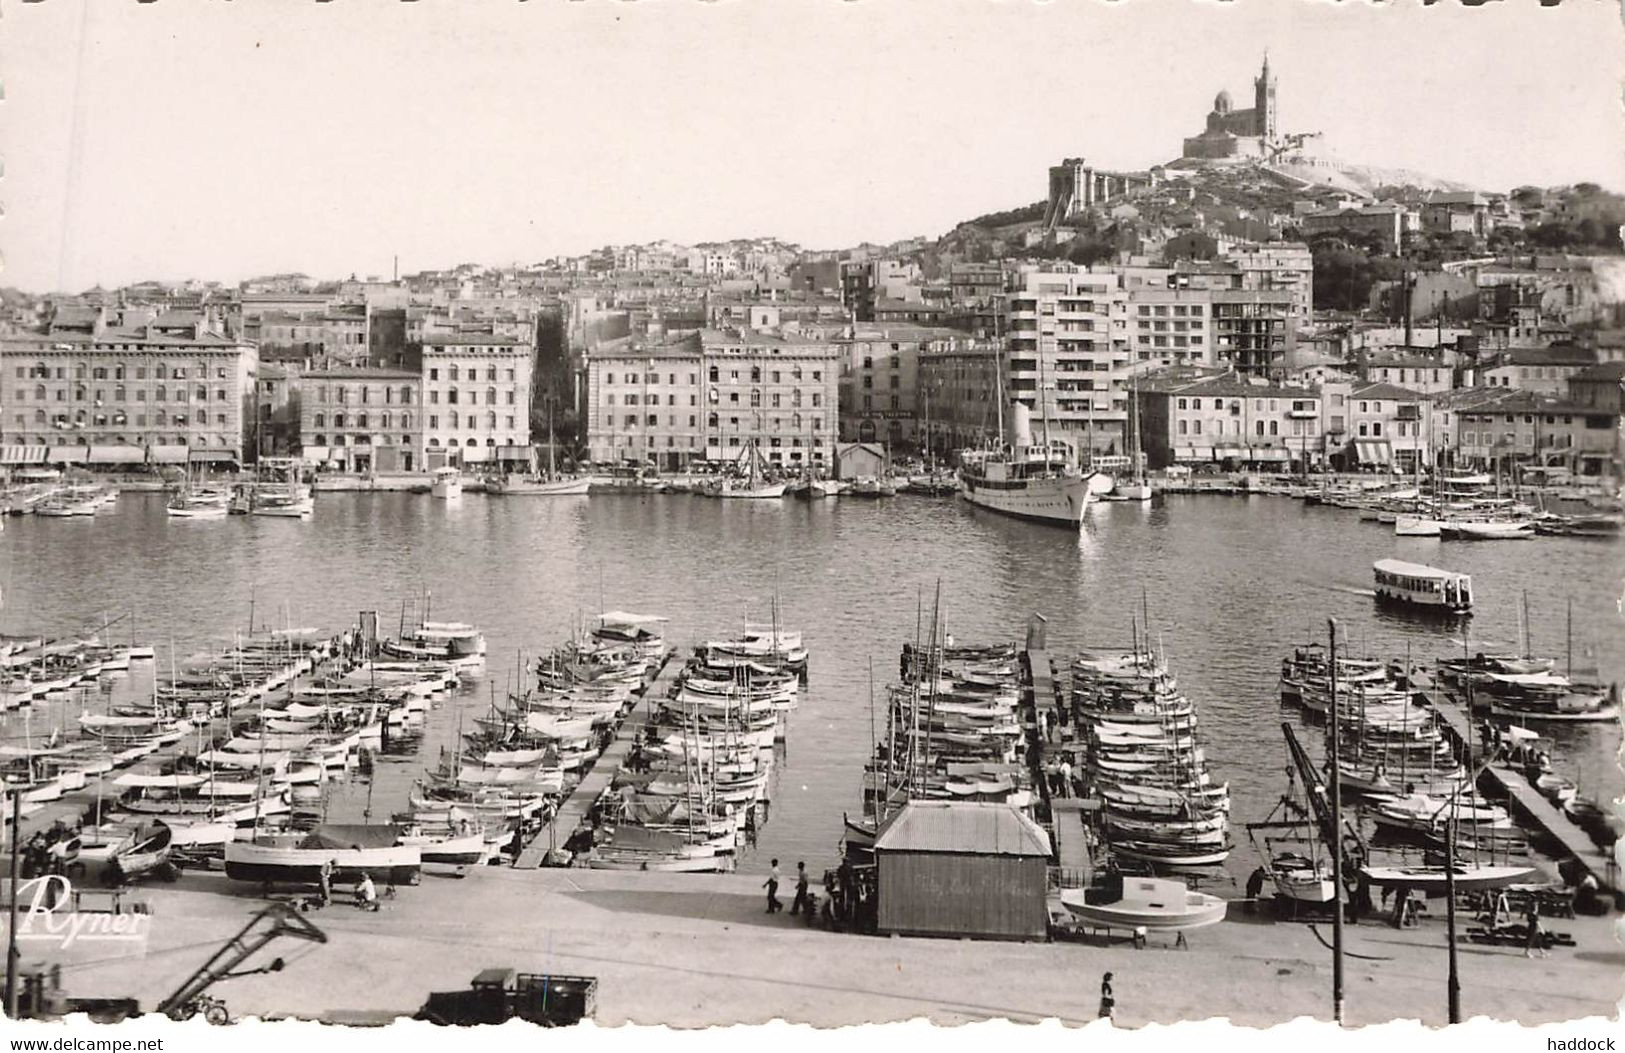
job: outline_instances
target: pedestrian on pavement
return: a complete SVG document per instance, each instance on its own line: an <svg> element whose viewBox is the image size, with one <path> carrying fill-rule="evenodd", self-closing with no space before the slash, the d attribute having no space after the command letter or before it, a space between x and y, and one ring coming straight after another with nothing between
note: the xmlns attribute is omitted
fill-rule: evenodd
<svg viewBox="0 0 1625 1053"><path fill-rule="evenodd" d="M1531 898L1530 906L1526 915L1526 958L1533 958L1537 956L1544 958L1549 957L1549 952L1545 946L1545 934L1541 924L1538 902Z"/></svg>
<svg viewBox="0 0 1625 1053"><path fill-rule="evenodd" d="M809 880L804 860L797 863L797 875L795 896L790 913L794 915L800 915L804 911L810 916L813 910L809 896Z"/></svg>
<svg viewBox="0 0 1625 1053"><path fill-rule="evenodd" d="M780 878L779 862L775 857L771 862L770 875L764 883L767 893L767 913L772 914L782 909L782 904L778 899L776 894Z"/></svg>
<svg viewBox="0 0 1625 1053"><path fill-rule="evenodd" d="M1073 768L1069 759L1063 759L1060 766L1061 788L1062 797L1071 797L1073 793Z"/></svg>
<svg viewBox="0 0 1625 1053"><path fill-rule="evenodd" d="M1113 974L1107 971L1102 978L1101 986L1099 1018L1112 1019L1114 1010L1115 1002L1112 985Z"/></svg>

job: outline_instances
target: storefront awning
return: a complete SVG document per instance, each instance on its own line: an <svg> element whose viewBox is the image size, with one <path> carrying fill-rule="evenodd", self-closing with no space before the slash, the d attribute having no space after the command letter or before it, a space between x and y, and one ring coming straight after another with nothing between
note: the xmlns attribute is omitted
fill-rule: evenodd
<svg viewBox="0 0 1625 1053"><path fill-rule="evenodd" d="M1252 460L1259 461L1283 462L1290 459L1290 452L1284 448L1270 447L1260 447L1251 449Z"/></svg>
<svg viewBox="0 0 1625 1053"><path fill-rule="evenodd" d="M188 447L181 445L162 445L150 447L148 453L149 461L154 464L183 464L187 462Z"/></svg>
<svg viewBox="0 0 1625 1053"><path fill-rule="evenodd" d="M511 445L495 447L497 458L501 460L522 460L529 459L533 453L533 448L529 446L521 446Z"/></svg>
<svg viewBox="0 0 1625 1053"><path fill-rule="evenodd" d="M192 463L238 463L238 453L234 450L213 450L191 449L188 458Z"/></svg>
<svg viewBox="0 0 1625 1053"><path fill-rule="evenodd" d="M466 447L461 450L463 463L483 463L492 459L490 455L495 452L493 448L483 447Z"/></svg>
<svg viewBox="0 0 1625 1053"><path fill-rule="evenodd" d="M139 464L146 462L146 451L143 447L126 445L98 445L89 447L88 464Z"/></svg>
<svg viewBox="0 0 1625 1053"><path fill-rule="evenodd" d="M1354 444L1357 461L1363 464L1386 464L1391 462L1391 450L1390 443L1385 440L1356 440Z"/></svg>
<svg viewBox="0 0 1625 1053"><path fill-rule="evenodd" d="M315 462L319 462L327 460L329 455L329 448L326 446L316 446L306 445L301 448L301 456L306 460Z"/></svg>
<svg viewBox="0 0 1625 1053"><path fill-rule="evenodd" d="M52 447L47 451L46 462L56 464L84 464L88 454L88 447L80 446L72 446L70 447Z"/></svg>
<svg viewBox="0 0 1625 1053"><path fill-rule="evenodd" d="M1213 448L1209 446L1190 446L1188 447L1176 447L1174 451L1174 460L1179 461L1199 461L1204 462L1212 460L1213 454Z"/></svg>
<svg viewBox="0 0 1625 1053"><path fill-rule="evenodd" d="M43 463L46 459L48 448L44 446L11 445L0 448L0 465L29 465Z"/></svg>
<svg viewBox="0 0 1625 1053"><path fill-rule="evenodd" d="M1215 457L1218 459L1246 459L1248 455L1248 449L1238 446L1220 446L1215 448Z"/></svg>

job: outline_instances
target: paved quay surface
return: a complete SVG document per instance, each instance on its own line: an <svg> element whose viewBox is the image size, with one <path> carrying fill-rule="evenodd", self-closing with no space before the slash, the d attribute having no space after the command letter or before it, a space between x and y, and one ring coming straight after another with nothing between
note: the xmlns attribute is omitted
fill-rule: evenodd
<svg viewBox="0 0 1625 1053"><path fill-rule="evenodd" d="M1119 1027L1225 1017L1238 1024L1267 1025L1307 1015L1329 1019L1331 956L1306 925L1268 922L1233 904L1231 921L1190 934L1190 950L1172 950L1156 935L1147 949L1074 943L1014 943L851 936L808 927L786 914L766 916L758 880L750 876L485 868L460 879L430 872L373 915L339 904L307 915L329 935L325 946L278 940L248 964L283 955L285 971L228 980L212 989L237 1016L267 1014L309 1017L348 1011L416 1011L431 990L458 990L485 967L596 976L599 982L597 1022L696 1026L786 1020L827 1026L924 1018L943 1024L1002 1018L1028 1023L1053 1016L1077 1025L1096 1018L1101 972L1113 970ZM1521 949L1460 946L1464 1013L1531 1023L1616 1015L1625 956L1612 931L1615 918L1551 919L1550 928L1574 935L1578 947L1555 949L1549 959L1526 960ZM73 996L135 996L146 1010L176 987L264 903L251 887L209 872L189 872L177 884L143 890L155 918L146 959L66 967L63 986ZM1445 1023L1446 957L1442 919L1408 931L1372 921L1347 928L1347 1018L1356 1025L1403 1018Z"/></svg>

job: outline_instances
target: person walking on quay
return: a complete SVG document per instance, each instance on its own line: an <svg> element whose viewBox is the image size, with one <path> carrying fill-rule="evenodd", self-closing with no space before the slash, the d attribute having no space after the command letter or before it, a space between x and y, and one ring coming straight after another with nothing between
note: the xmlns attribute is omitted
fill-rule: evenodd
<svg viewBox="0 0 1625 1053"><path fill-rule="evenodd" d="M772 914L782 909L782 904L776 896L780 878L779 862L775 857L771 862L770 875L764 883L767 894L767 913Z"/></svg>
<svg viewBox="0 0 1625 1053"><path fill-rule="evenodd" d="M1540 957L1545 958L1549 957L1549 952L1545 946L1545 935L1540 919L1538 902L1532 898L1525 918L1526 926L1526 945L1525 954L1526 958Z"/></svg>
<svg viewBox="0 0 1625 1053"><path fill-rule="evenodd" d="M1106 971L1101 982L1100 1003L1098 1017L1105 1019L1113 1019L1115 1002L1112 985L1113 973Z"/></svg>
<svg viewBox="0 0 1625 1053"><path fill-rule="evenodd" d="M1261 865L1251 873L1246 883L1245 890L1249 912L1256 912L1257 908L1256 902L1261 894L1267 878L1267 873Z"/></svg>
<svg viewBox="0 0 1625 1053"><path fill-rule="evenodd" d="M812 907L809 898L809 880L804 861L797 863L797 871L795 895L790 912L793 915L800 915L804 911L809 917L812 913Z"/></svg>
<svg viewBox="0 0 1625 1053"><path fill-rule="evenodd" d="M1073 769L1070 759L1063 759L1060 766L1061 795L1068 798L1073 796Z"/></svg>

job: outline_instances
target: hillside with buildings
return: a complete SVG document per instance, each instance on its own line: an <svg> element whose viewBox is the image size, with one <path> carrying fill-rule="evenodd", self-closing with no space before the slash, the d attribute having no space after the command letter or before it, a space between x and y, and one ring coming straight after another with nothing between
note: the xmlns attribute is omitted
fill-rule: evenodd
<svg viewBox="0 0 1625 1053"><path fill-rule="evenodd" d="M17 463L250 463L262 455L299 455L337 473L414 472L450 464L484 472L529 467L548 456L676 469L758 453L782 469L831 465L842 442L945 454L992 438L998 390L1024 403L1082 458L1124 453L1136 398L1153 399L1169 430L1144 439L1163 461L1350 464L1372 456L1479 464L1506 459L1586 474L1620 473L1621 363L1625 358L1625 259L1620 254L1625 198L1592 184L1485 192L1405 173L1332 161L1320 136L1277 127L1275 80L1264 63L1245 109L1224 90L1177 160L1142 172L1104 171L1073 157L1048 168L1045 199L970 219L939 237L812 251L774 237L619 245L507 268L471 263L385 278L325 280L290 272L240 282L148 282L69 295L0 294L0 451ZM1236 410L1229 422L1180 417L1185 400ZM1547 422L1533 446L1489 419Z"/></svg>

